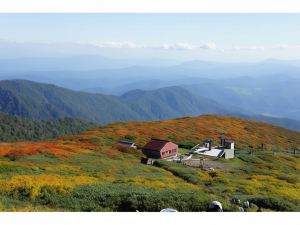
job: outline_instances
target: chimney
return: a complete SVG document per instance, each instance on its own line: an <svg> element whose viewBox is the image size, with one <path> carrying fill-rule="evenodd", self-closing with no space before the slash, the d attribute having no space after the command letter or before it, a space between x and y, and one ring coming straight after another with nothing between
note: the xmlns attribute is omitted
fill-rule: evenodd
<svg viewBox="0 0 300 225"><path fill-rule="evenodd" d="M206 142L206 146L210 151L212 148L212 143L213 139L209 138L207 140L206 138L205 144Z"/></svg>
<svg viewBox="0 0 300 225"><path fill-rule="evenodd" d="M224 135L221 135L220 138L220 144L221 146L225 146L225 139Z"/></svg>

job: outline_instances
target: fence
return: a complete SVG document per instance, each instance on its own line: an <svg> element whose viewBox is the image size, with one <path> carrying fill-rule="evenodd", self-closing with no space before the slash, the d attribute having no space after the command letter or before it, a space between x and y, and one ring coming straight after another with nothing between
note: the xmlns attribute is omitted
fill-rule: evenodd
<svg viewBox="0 0 300 225"><path fill-rule="evenodd" d="M250 154L248 155L259 153L284 153L296 155L300 155L300 149L277 149L265 150L261 150L257 149L259 150L237 150L236 149L235 154L239 155L237 154Z"/></svg>

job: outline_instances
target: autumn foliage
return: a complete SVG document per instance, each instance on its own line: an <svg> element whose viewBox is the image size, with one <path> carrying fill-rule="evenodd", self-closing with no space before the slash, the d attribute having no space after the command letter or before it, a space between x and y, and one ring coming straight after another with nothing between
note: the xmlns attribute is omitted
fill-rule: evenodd
<svg viewBox="0 0 300 225"><path fill-rule="evenodd" d="M69 211L136 210L140 209L156 211L162 207L172 206L184 210L205 210L206 203L211 199L217 199L222 202L225 210L234 211L239 209L230 203L231 197L238 197L245 200L250 199L255 203L269 210L295 211L299 210L300 200L300 159L298 155L286 154L284 150L300 146L300 133L263 123L255 122L227 117L207 115L193 118L189 117L165 121L116 123L98 128L81 134L61 138L56 140L44 142L32 142L0 143L0 210L7 211L57 211L64 210ZM187 148L201 142L208 137L216 139L222 134L233 139L239 149L252 148L256 154L250 155L236 154L236 158L229 160L217 160L224 170L206 171L177 163L160 161L153 166L148 166L140 163L142 153L140 149L152 137L167 139ZM130 138L137 144L138 149L125 148L115 142L125 138ZM257 151L263 142L267 150L277 149L279 151Z"/></svg>
<svg viewBox="0 0 300 225"><path fill-rule="evenodd" d="M277 148L288 149L298 147L300 147L300 133L283 128L264 123L228 117L212 115L206 115L198 117L188 117L164 121L146 122L132 122L116 123L93 130L80 135L72 136L63 138L63 140L76 140L103 145L111 144L121 138L129 136L133 137L139 146L143 146L151 137L155 137L165 139L169 139L178 144L187 142L200 143L207 138L210 137L217 141L220 135L223 134L227 137L234 140L237 148L246 148L250 147L256 149L261 148L261 144L264 144L265 148Z"/></svg>

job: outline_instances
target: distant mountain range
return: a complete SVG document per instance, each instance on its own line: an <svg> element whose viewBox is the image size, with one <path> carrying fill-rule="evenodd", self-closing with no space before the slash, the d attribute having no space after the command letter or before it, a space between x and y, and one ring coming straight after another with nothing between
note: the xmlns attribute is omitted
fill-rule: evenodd
<svg viewBox="0 0 300 225"><path fill-rule="evenodd" d="M11 81L0 81L0 107L1 111L10 114L33 119L55 119L65 117L70 117L83 119L100 123L108 123L114 121L132 120L137 119L135 112L131 110L129 106L122 102L118 97L98 94L92 94L74 91L48 84L44 84L22 80L15 80Z"/></svg>
<svg viewBox="0 0 300 225"><path fill-rule="evenodd" d="M151 73L159 71L165 76L168 74L180 75L184 73L190 76L196 75L198 77L210 77L212 74L214 78L220 78L246 76L256 75L254 76L288 73L297 74L300 70L300 60L285 60L269 59L258 62L225 62L198 60L183 61L158 58L152 58L120 59L116 59L104 57L97 54L78 54L59 56L41 57L39 53L36 57L21 56L23 54L18 54L8 57L10 51L9 50L5 56L9 58L4 58L4 49L1 48L1 40L0 43L0 50L2 50L0 56L0 73L32 72L36 71L40 72L45 71L81 71L104 70L109 70L114 71L123 70L128 74L133 73L138 70ZM31 49L29 48L26 52L28 53Z"/></svg>
<svg viewBox="0 0 300 225"><path fill-rule="evenodd" d="M300 60L281 60L271 59L259 62L253 62L249 63L243 62L236 63L214 62L195 60L182 63L166 62L159 63L158 60L128 60L110 59L103 57L90 55L69 57L0 59L0 79L4 80L17 79L24 79L44 83L49 83L77 91L119 96L136 89L151 90L173 86L179 86L186 89L195 96L210 99L233 111L237 108L245 114L259 114L300 120L300 106L299 102L300 96Z"/></svg>
<svg viewBox="0 0 300 225"><path fill-rule="evenodd" d="M150 91L136 90L130 91L122 95L120 98L126 102L131 108L133 110L143 117L143 119L152 120L160 120L180 117L185 116L194 116L204 114L223 114L229 112L226 107L209 99L202 97L198 97L193 95L185 89L180 87L175 86L173 87L167 87L154 90Z"/></svg>
<svg viewBox="0 0 300 225"><path fill-rule="evenodd" d="M76 55L78 56L60 57L17 58L0 59L0 79L24 79L46 83L52 83L64 87L76 90L100 89L101 93L112 94L121 94L133 88L119 90L120 87L135 83L152 80L160 80L160 85L164 82L165 86L191 84L201 82L205 79L223 79L243 77L260 77L277 75L300 78L300 60L292 60L288 61L271 59L259 62L237 62L233 63L195 60L181 63L173 60L155 59L111 59L95 55ZM159 88L156 84L154 89ZM139 88L144 90L144 87Z"/></svg>
<svg viewBox="0 0 300 225"><path fill-rule="evenodd" d="M10 81L0 81L0 111L7 113L33 119L55 119L63 117L71 117L78 118L95 122L102 124L119 121L142 120L155 120L173 118L181 116L190 116L210 113L221 114L227 112L221 105L207 99L194 96L184 89L180 87L168 87L152 91L144 91L138 90L129 92L119 97L100 94L93 94L74 91L48 84L44 84L23 80L12 80Z"/></svg>
<svg viewBox="0 0 300 225"><path fill-rule="evenodd" d="M155 64L157 66L169 66L174 65L176 61L156 59L145 59L147 60L139 59L135 60L115 59L111 59L104 57L92 55L78 55L80 56L58 57L40 57L24 58L0 59L0 73L32 72L37 71L41 72L44 71L61 71L65 70L72 71L80 71L103 70L112 70L125 68L134 66L139 65L145 67ZM18 64L18 67L13 66Z"/></svg>
<svg viewBox="0 0 300 225"><path fill-rule="evenodd" d="M274 75L272 76L267 76L252 78L254 77L241 77L232 79L228 79L209 81L196 84L184 85L184 87L197 96L203 96L224 104L229 107L239 107L249 114L258 114L269 115L273 117L283 117L293 119L300 120L300 106L299 102L300 96L300 78L293 78L288 76Z"/></svg>
<svg viewBox="0 0 300 225"><path fill-rule="evenodd" d="M300 121L286 118L281 118L269 116L261 115L249 115L237 113L229 113L228 116L233 117L250 120L259 122L263 122L272 124L278 126L286 128L300 132Z"/></svg>
<svg viewBox="0 0 300 225"><path fill-rule="evenodd" d="M59 87L51 84L46 84L23 80L7 80L5 81L0 81L0 111L9 114L32 119L45 120L69 117L95 122L100 124L104 124L121 121L161 120L187 116L195 116L203 114L213 114L226 115L253 120L267 122L295 130L300 130L300 122L296 120L279 118L259 115L249 115L237 106L236 107L226 101L222 104L209 98L194 94L186 89L178 86L166 87L148 91L142 90L132 90L120 96L116 96L81 92ZM199 93L208 93L199 88Z"/></svg>

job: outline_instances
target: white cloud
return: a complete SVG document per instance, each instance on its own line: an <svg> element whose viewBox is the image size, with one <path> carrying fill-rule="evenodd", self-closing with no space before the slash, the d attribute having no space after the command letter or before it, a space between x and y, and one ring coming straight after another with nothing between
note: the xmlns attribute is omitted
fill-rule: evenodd
<svg viewBox="0 0 300 225"><path fill-rule="evenodd" d="M240 46L238 45L234 45L231 47L218 47L216 43L211 42L195 45L188 43L183 42L167 43L159 44L155 45L147 44L140 44L133 42L128 41L120 42L114 41L100 42L71 42L67 43L59 42L48 42L50 43L43 42L39 43L21 42L16 42L0 39L0 47L16 45L17 46L36 45L39 47L47 46L45 47L53 46L60 49L69 47L70 48L82 48L80 49L89 48L93 48L95 51L97 48L116 49L143 49L147 50L168 51L197 51L214 50L221 53L225 52L240 51L248 52L277 51L300 51L300 44L296 45L286 44L271 45L267 46L257 45L244 45Z"/></svg>
<svg viewBox="0 0 300 225"><path fill-rule="evenodd" d="M296 49L300 48L300 45L294 45L280 44L281 45L276 45L270 48L273 50L281 50L292 49Z"/></svg>
<svg viewBox="0 0 300 225"><path fill-rule="evenodd" d="M161 45L147 45L137 44L133 42L94 42L92 44L100 48L117 48L122 49L120 48L135 49L146 48L150 49L165 50L193 50L197 49L210 50L214 50L218 47L215 43L211 42L198 46L195 46L188 43L179 43L181 42L175 43L165 43Z"/></svg>
<svg viewBox="0 0 300 225"><path fill-rule="evenodd" d="M268 46L236 46L229 48L225 49L225 51L257 51L274 50L291 50L300 48L300 45L295 45L279 44L280 45Z"/></svg>
<svg viewBox="0 0 300 225"><path fill-rule="evenodd" d="M211 42L207 43L206 43L200 46L201 49L208 50L214 50L218 47L217 46L215 43Z"/></svg>
<svg viewBox="0 0 300 225"><path fill-rule="evenodd" d="M120 48L132 49L145 48L146 46L138 44L131 42L93 42L92 44L100 48L113 48L122 49Z"/></svg>
<svg viewBox="0 0 300 225"><path fill-rule="evenodd" d="M170 50L190 50L194 49L194 46L191 45L186 43L174 43L172 44L162 44L164 45L154 47L154 49Z"/></svg>
<svg viewBox="0 0 300 225"><path fill-rule="evenodd" d="M166 43L161 45L145 45L139 44L132 42L94 42L90 44L100 48L108 48L127 49L140 49L142 48L147 49L168 50L192 50L194 47L192 45L185 43L169 43L171 44Z"/></svg>
<svg viewBox="0 0 300 225"><path fill-rule="evenodd" d="M237 51L258 51L256 50L262 51L266 49L264 46L235 46L226 50Z"/></svg>
<svg viewBox="0 0 300 225"><path fill-rule="evenodd" d="M188 43L179 43L181 42L175 43L165 43L161 45L145 45L139 44L132 42L93 42L91 44L97 47L102 48L106 48L127 49L146 49L167 50L193 50L197 49L210 50L215 50L217 47L215 43L211 42L198 46L195 46Z"/></svg>

